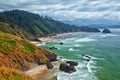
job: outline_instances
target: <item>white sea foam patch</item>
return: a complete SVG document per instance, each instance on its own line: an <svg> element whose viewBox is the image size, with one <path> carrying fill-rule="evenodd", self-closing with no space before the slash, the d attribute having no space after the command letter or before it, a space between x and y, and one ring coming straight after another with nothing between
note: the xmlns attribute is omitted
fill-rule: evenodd
<svg viewBox="0 0 120 80"><path fill-rule="evenodd" d="M87 42L96 41L96 40L91 38L85 37L86 38L81 38L75 41L76 42Z"/></svg>
<svg viewBox="0 0 120 80"><path fill-rule="evenodd" d="M76 39L77 38L68 38L64 40L68 41L72 41Z"/></svg>
<svg viewBox="0 0 120 80"><path fill-rule="evenodd" d="M91 63L93 62L89 63L88 68L89 66L89 72L87 66L87 62L85 61L79 61L78 63L80 64L76 67L77 71L78 72L71 73L73 74L70 74L63 72L62 71L57 74L58 76L57 75L57 80L98 80L98 79L95 75L94 71L92 69ZM93 64L93 66L94 66L94 65Z"/></svg>
<svg viewBox="0 0 120 80"><path fill-rule="evenodd" d="M55 41L58 42L69 43L73 43L74 40L76 40L76 38L65 38L67 39L62 39Z"/></svg>
<svg viewBox="0 0 120 80"><path fill-rule="evenodd" d="M70 51L74 51L74 49L72 48L67 49Z"/></svg>
<svg viewBox="0 0 120 80"><path fill-rule="evenodd" d="M90 60L92 61L87 62L87 66L86 64L88 72L91 73L95 71L93 69L97 67L93 65L97 64L95 63L97 62Z"/></svg>
<svg viewBox="0 0 120 80"><path fill-rule="evenodd" d="M97 60L104 60L104 58L100 58L89 56L92 58L90 59Z"/></svg>
<svg viewBox="0 0 120 80"><path fill-rule="evenodd" d="M99 57L94 57L89 55L85 55L90 57L91 57L91 60L96 61L97 60L105 60L105 59L101 57L97 58ZM80 56L79 57L84 59L88 59L88 57L87 58L79 54L76 56ZM96 64L95 62L93 63Z"/></svg>
<svg viewBox="0 0 120 80"><path fill-rule="evenodd" d="M67 50L72 51L79 51L81 50L72 49L74 48L70 48Z"/></svg>
<svg viewBox="0 0 120 80"><path fill-rule="evenodd" d="M114 34L105 34L103 35L98 35L101 37L111 37L118 36L120 35Z"/></svg>
<svg viewBox="0 0 120 80"><path fill-rule="evenodd" d="M92 60L104 60L104 58L99 58L88 55L85 55L90 57L91 57ZM87 58L82 56L83 55L79 55L77 56L81 57L85 59L88 59L88 57Z"/></svg>
<svg viewBox="0 0 120 80"><path fill-rule="evenodd" d="M75 43L75 47L82 47L82 45L76 44Z"/></svg>

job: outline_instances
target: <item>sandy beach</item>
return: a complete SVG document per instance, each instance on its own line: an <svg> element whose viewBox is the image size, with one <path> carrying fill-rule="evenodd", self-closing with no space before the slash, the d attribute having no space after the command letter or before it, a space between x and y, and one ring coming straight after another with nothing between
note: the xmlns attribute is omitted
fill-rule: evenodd
<svg viewBox="0 0 120 80"><path fill-rule="evenodd" d="M59 70L59 66L58 61L54 61L56 62L52 62L52 63L54 67L53 69L47 69L46 65L39 65L25 72L26 74L35 80L50 80L56 76L56 72Z"/></svg>
<svg viewBox="0 0 120 80"><path fill-rule="evenodd" d="M68 33L57 34L54 36L52 36L42 37L38 39L42 42L34 41L30 41L31 43L37 46L40 46L52 41L56 39L65 37L70 35L79 34L83 34L87 32L70 32Z"/></svg>
<svg viewBox="0 0 120 80"><path fill-rule="evenodd" d="M25 72L25 73L31 77L35 80L52 80L50 79L58 75L54 74L59 70L59 61L55 61L57 62L52 62L52 63L54 67L53 69L47 69L46 65L41 65L34 67L31 69ZM52 36L44 37L39 38L39 40L42 42L35 41L31 41L31 43L37 46L40 46L52 41L56 39L65 37L70 35L79 34L83 34L86 32L72 32L70 33L56 34L56 36ZM55 78L54 80L56 80Z"/></svg>

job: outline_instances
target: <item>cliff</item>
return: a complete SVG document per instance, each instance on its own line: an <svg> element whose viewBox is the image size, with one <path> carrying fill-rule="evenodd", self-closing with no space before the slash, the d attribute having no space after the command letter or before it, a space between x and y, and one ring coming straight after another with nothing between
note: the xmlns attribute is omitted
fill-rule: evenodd
<svg viewBox="0 0 120 80"><path fill-rule="evenodd" d="M17 36L6 33L0 32L0 73L1 73L5 73L1 71L4 71L3 67L5 67L5 70L7 70L9 74L10 68L12 72L12 69L16 69L20 71L22 70L26 70L30 69L30 65L27 63L35 63L41 65L39 64L43 64L47 62L56 60L56 56L57 58L56 54L53 53L49 51L42 48L39 48L32 44L28 41L19 37L17 37ZM0 75L1 76L3 77L2 74ZM10 76L8 73L8 77ZM18 72L17 72L18 74L20 73Z"/></svg>

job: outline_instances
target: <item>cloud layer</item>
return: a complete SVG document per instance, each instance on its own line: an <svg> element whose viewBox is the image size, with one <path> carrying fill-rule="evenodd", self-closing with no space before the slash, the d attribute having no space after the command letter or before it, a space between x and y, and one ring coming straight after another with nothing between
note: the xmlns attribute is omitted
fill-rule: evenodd
<svg viewBox="0 0 120 80"><path fill-rule="evenodd" d="M116 20L120 20L120 0L0 0L0 11L15 9L19 9L26 10L32 12L37 13L41 15L46 15L56 19L60 19L69 20L67 19L71 20L79 18L96 19L105 19Z"/></svg>

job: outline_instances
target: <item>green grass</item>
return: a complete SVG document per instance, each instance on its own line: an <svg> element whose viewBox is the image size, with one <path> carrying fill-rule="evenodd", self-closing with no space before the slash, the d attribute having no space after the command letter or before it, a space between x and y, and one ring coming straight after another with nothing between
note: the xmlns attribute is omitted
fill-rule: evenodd
<svg viewBox="0 0 120 80"><path fill-rule="evenodd" d="M0 80L33 80L31 79L26 79L26 76L25 75L18 72L16 70L12 71L11 69L26 70L29 69L29 65L26 65L24 62L25 59L28 62L35 62L35 59L38 58L40 63L45 63L47 62L49 58L46 56L45 56L46 54L52 56L53 54L53 53L42 48L39 48L29 42L28 40L24 39L21 38L11 34L0 32L0 61L1 59L0 64ZM10 69L6 69L9 67ZM1 68L2 67L4 68Z"/></svg>
<svg viewBox="0 0 120 80"><path fill-rule="evenodd" d="M19 37L9 34L1 32L0 33L0 51L4 52L5 54L9 53L7 52L11 50L12 51L13 50L14 51L20 49L24 52L26 53L30 53L35 51L36 50L36 46L35 46L28 41L26 40L24 40Z"/></svg>
<svg viewBox="0 0 120 80"><path fill-rule="evenodd" d="M37 48L33 45L29 43L24 43L24 45L23 43L24 47L23 51L26 53L30 53L35 51L36 49Z"/></svg>
<svg viewBox="0 0 120 80"><path fill-rule="evenodd" d="M3 53L7 53L9 50L13 50L15 48L16 44L17 43L13 40L12 40L5 38L0 38L0 51L5 52Z"/></svg>

